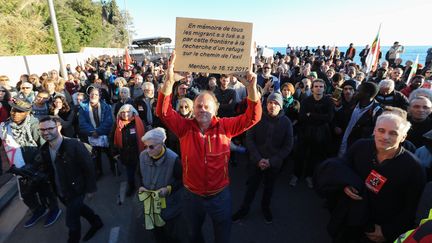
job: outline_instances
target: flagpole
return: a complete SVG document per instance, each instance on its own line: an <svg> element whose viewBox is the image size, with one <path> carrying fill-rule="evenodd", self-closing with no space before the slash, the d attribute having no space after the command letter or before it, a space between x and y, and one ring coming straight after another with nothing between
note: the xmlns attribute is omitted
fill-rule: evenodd
<svg viewBox="0 0 432 243"><path fill-rule="evenodd" d="M53 0L48 0L49 10L54 33L55 40L57 48L57 52L59 61L61 74L64 79L68 78L67 77L67 72L64 63L63 52L61 40L58 28L56 16L54 6Z"/></svg>
<svg viewBox="0 0 432 243"><path fill-rule="evenodd" d="M377 66L377 62L379 57L380 47L380 34L382 23L380 23L379 27L378 32L375 38L370 46L370 50L366 58L366 72L367 76L366 80L368 80L370 77L370 73L374 64Z"/></svg>

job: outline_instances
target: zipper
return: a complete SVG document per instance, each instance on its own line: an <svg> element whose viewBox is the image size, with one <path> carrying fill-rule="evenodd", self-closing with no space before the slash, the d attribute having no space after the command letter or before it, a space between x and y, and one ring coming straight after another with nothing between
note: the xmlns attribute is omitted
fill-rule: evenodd
<svg viewBox="0 0 432 243"><path fill-rule="evenodd" d="M208 140L209 147L209 151L211 154L211 136L207 136Z"/></svg>
<svg viewBox="0 0 432 243"><path fill-rule="evenodd" d="M225 180L227 177L227 168L228 160L227 162L227 157L225 154L225 159L224 170L224 174Z"/></svg>
<svg viewBox="0 0 432 243"><path fill-rule="evenodd" d="M204 183L204 191L207 192L208 184L208 178L207 180L208 175L207 170L208 170L207 165L206 148L206 140L205 142L206 135L204 135L204 161L205 165L203 166L205 166L204 171L205 174L203 175L205 176Z"/></svg>

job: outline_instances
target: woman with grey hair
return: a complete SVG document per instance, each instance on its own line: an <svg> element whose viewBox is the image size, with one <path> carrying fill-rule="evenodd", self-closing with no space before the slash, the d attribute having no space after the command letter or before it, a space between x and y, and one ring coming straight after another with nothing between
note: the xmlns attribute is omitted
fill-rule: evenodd
<svg viewBox="0 0 432 243"><path fill-rule="evenodd" d="M180 226L181 204L181 192L183 187L182 180L182 169L179 157L175 152L165 146L166 134L165 129L158 127L149 131L141 138L146 148L140 155L139 159L140 167L141 185L138 191L140 201L143 201L145 214L145 226L147 230L152 230L157 242L180 242L180 240L185 238L178 235Z"/></svg>
<svg viewBox="0 0 432 243"><path fill-rule="evenodd" d="M130 89L127 87L121 87L119 90L119 99L113 106L113 116L116 117L119 111L119 110L123 105L128 104L132 105L133 103L133 101L130 96Z"/></svg>
<svg viewBox="0 0 432 243"><path fill-rule="evenodd" d="M125 104L119 109L113 129L111 133L112 140L120 160L126 167L127 172L128 184L127 196L133 195L135 188L135 172L139 159L138 157L140 152L144 151L144 145L141 140L141 138L145 132L144 126L137 112L133 106L129 104Z"/></svg>

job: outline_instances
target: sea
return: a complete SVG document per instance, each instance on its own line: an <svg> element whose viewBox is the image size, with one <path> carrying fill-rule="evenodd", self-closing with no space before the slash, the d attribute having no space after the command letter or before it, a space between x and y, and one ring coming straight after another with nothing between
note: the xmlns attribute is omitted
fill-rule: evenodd
<svg viewBox="0 0 432 243"><path fill-rule="evenodd" d="M423 65L425 64L426 54L427 56L427 50L432 47L432 46L405 46L405 52L400 55L400 56L403 60L402 64L403 63L404 65L406 61L410 60L414 62L416 60L417 54L419 57L419 63ZM362 49L364 49L364 46L355 46L356 51L356 55L354 59L356 63L360 64L360 57L358 56ZM390 46L381 46L382 57L380 61L381 61L385 60L385 56L386 52L390 49ZM286 47L269 47L273 49L275 53L278 52L283 53L281 54L286 54ZM347 47L338 47L341 52L345 52L349 48ZM313 49L312 48L316 49L316 47L313 47L309 46L309 49Z"/></svg>

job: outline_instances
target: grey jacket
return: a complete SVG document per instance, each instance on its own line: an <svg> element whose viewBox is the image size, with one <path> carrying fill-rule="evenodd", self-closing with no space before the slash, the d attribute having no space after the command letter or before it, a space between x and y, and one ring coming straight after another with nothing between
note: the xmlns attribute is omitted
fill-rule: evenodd
<svg viewBox="0 0 432 243"><path fill-rule="evenodd" d="M165 220L171 219L180 214L181 210L181 195L183 190L182 177L182 169L180 160L178 155L167 147L164 155L160 158L156 160L150 157L146 151L141 152L140 156L139 169L141 180L141 185L148 190L156 190L169 185L172 187L171 193L166 198L166 208L162 210L161 216Z"/></svg>

